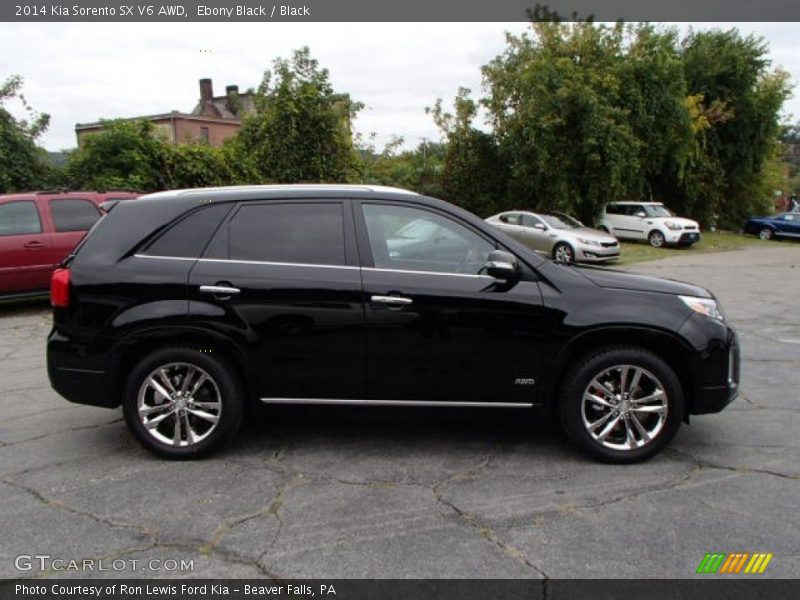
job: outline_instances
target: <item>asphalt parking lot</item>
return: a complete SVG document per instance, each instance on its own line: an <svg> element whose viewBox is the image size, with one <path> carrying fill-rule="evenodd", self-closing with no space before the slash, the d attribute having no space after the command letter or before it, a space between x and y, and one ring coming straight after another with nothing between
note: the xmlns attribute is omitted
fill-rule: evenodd
<svg viewBox="0 0 800 600"><path fill-rule="evenodd" d="M461 578L691 577L706 552L774 552L765 577L799 577L800 569L800 244L776 243L769 247L691 256L667 250L668 259L636 265L633 270L704 284L716 293L741 336L743 352L742 396L722 414L694 418L662 455L644 464L624 467L601 465L581 457L549 423L500 412L293 409L249 419L237 443L213 459L185 464L152 458L129 438L119 412L67 404L48 387L43 346L50 326L47 304L0 306L0 517L0 577L95 576L342 578L444 577ZM125 571L65 572L15 569L15 557L38 554L64 559L126 559ZM193 560L193 571L140 571L151 559Z"/></svg>

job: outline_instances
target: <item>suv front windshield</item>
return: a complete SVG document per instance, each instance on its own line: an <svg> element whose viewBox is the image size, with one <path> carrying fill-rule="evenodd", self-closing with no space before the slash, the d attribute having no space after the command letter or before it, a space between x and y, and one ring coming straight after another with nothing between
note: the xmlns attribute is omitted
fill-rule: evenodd
<svg viewBox="0 0 800 600"><path fill-rule="evenodd" d="M672 212L662 204L655 205L644 205L644 208L648 217L671 217L675 215Z"/></svg>

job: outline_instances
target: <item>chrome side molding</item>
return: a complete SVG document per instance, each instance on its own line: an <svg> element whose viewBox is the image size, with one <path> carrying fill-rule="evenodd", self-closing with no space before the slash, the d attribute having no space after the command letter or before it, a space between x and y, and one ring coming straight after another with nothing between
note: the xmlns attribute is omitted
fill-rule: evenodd
<svg viewBox="0 0 800 600"><path fill-rule="evenodd" d="M422 407L464 407L487 408L533 408L533 403L495 402L444 401L399 400L340 399L302 398L260 398L261 402L268 404L320 405L343 405L366 406L399 406Z"/></svg>

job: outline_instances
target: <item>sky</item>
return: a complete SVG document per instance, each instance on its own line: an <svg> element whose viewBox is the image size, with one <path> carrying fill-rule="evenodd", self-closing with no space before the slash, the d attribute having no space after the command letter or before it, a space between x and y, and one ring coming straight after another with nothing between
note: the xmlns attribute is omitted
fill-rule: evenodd
<svg viewBox="0 0 800 600"><path fill-rule="evenodd" d="M258 85L263 72L277 56L289 57L294 49L307 45L323 67L328 67L333 87L366 104L353 126L365 136L374 131L379 149L395 135L403 136L406 148L418 145L423 139L436 140L441 136L424 109L442 97L447 107L461 85L481 93L481 67L505 49L505 32L518 34L526 30L526 23L8 23L0 23L0 81L15 73L25 79L23 93L34 110L51 114L51 125L39 142L49 150L56 151L75 147L74 125L106 118L129 117L173 111L190 112L199 98L198 79L212 77L215 94L222 95L226 85L237 84L242 91ZM771 61L789 72L793 83L800 83L800 23L770 23L716 24L679 24L680 29L738 26L743 32L761 35L769 42ZM785 118L794 121L800 119L800 87L785 106ZM17 116L25 113L18 104L7 106Z"/></svg>

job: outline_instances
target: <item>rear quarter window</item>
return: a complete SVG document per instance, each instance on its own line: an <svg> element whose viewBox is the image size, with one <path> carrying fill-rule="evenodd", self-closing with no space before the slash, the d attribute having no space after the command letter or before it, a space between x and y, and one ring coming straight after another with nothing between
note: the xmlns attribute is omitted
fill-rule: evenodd
<svg viewBox="0 0 800 600"><path fill-rule="evenodd" d="M167 228L164 232L160 234L140 252L152 256L181 257L196 258L202 254L208 242L231 207L231 204L216 204L192 211Z"/></svg>
<svg viewBox="0 0 800 600"><path fill-rule="evenodd" d="M92 201L81 199L63 199L59 200L51 200L49 204L54 226L56 232L88 231L95 224L102 214Z"/></svg>

